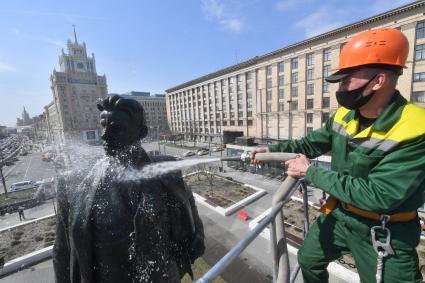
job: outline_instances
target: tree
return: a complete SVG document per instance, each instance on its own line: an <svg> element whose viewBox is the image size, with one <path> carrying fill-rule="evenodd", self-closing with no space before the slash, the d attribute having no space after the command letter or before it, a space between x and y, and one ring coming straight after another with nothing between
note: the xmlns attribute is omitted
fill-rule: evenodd
<svg viewBox="0 0 425 283"><path fill-rule="evenodd" d="M2 170L3 170L4 163L2 158L0 161L0 176L4 189L5 197L8 198L8 194L5 180L4 175Z"/></svg>

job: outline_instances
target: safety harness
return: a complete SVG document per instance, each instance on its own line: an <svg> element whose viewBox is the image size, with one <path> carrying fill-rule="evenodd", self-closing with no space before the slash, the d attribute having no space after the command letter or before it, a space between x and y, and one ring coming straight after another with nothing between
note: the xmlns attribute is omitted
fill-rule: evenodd
<svg viewBox="0 0 425 283"><path fill-rule="evenodd" d="M337 204L340 203L342 208L345 210L365 218L376 221L381 221L381 225L371 227L371 239L373 247L378 256L377 259L376 283L382 283L383 261L386 256L395 254L390 244L391 240L391 231L385 226L389 222L407 222L417 217L417 211L404 212L392 214L393 215L380 214L364 210L345 203L331 196L330 196L324 205L320 209L321 213L330 214ZM386 241L380 241L378 238L378 233L383 235Z"/></svg>

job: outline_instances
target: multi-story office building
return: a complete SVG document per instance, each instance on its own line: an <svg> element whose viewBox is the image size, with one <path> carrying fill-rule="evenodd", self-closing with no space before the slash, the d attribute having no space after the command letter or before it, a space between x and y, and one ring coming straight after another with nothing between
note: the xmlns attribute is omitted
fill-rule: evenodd
<svg viewBox="0 0 425 283"><path fill-rule="evenodd" d="M38 128L47 129L45 132L46 138L52 142L59 143L63 143L75 141L94 142L99 140L101 128L99 120L99 113L95 104L107 95L106 75L98 76L96 70L95 58L93 52L91 57L87 55L86 45L78 43L76 34L74 29L74 42L68 40L67 44L68 54L63 51L59 58L60 72L54 69L50 78L53 97L53 101L45 107L44 118L39 121L47 121L47 126L37 125Z"/></svg>
<svg viewBox="0 0 425 283"><path fill-rule="evenodd" d="M324 78L329 75L338 64L339 53L346 42L356 34L362 31L379 27L399 28L408 38L410 46L407 68L400 78L398 88L405 98L425 107L425 1L418 1L413 3L322 34L269 53L255 57L246 61L178 85L167 90L167 114L170 127L173 133L183 133L187 139L208 140L216 140L221 128L225 142L235 136L242 135L255 137L263 142L298 138L321 126L337 108L338 104L334 95L338 85L325 82Z"/></svg>
<svg viewBox="0 0 425 283"><path fill-rule="evenodd" d="M120 95L121 97L133 99L138 101L143 107L145 111L145 116L147 124L149 128L147 138L158 139L161 135L169 134L169 129L167 120L166 103L165 98L165 94L156 94L151 97L150 92L140 92L132 91L127 93Z"/></svg>

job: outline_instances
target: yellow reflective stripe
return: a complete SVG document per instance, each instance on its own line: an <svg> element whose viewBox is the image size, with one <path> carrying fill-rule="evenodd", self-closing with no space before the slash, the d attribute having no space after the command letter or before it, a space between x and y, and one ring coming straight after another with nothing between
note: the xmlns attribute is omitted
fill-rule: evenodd
<svg viewBox="0 0 425 283"><path fill-rule="evenodd" d="M340 107L337 111L334 117L334 122L335 122L341 125L345 131L349 136L353 136L356 134L358 127L358 120L353 119L348 122L344 121L343 117L344 118L350 110L343 107Z"/></svg>
<svg viewBox="0 0 425 283"><path fill-rule="evenodd" d="M350 110L342 107L338 109L334 117L333 130L341 135L348 136L350 140L361 139L368 139L356 144L369 148L377 148L386 151L390 150L401 142L410 140L425 134L425 109L409 102L404 108L398 121L394 124L390 130L386 132L382 131L373 131L372 126L371 126L356 134L358 127L358 120L354 119L348 122L344 121L344 118ZM381 142L386 139L386 142Z"/></svg>
<svg viewBox="0 0 425 283"><path fill-rule="evenodd" d="M409 103L405 105L400 118L393 126L389 131L385 132L379 132L375 131L371 133L370 137L377 139L386 139L391 140L398 143L410 140L425 134L425 109L416 105L412 103Z"/></svg>

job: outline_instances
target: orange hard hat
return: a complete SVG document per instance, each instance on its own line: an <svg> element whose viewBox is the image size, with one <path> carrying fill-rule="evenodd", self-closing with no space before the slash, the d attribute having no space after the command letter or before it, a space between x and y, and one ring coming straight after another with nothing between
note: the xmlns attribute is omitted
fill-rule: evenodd
<svg viewBox="0 0 425 283"><path fill-rule="evenodd" d="M353 37L343 48L340 54L339 63L338 67L332 70L337 70L339 71L325 79L333 83L343 78L338 75L343 75L347 69L369 65L381 65L398 68L405 68L405 65L409 48L409 44L405 35L397 29L391 28L380 28L362 32Z"/></svg>

